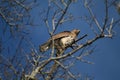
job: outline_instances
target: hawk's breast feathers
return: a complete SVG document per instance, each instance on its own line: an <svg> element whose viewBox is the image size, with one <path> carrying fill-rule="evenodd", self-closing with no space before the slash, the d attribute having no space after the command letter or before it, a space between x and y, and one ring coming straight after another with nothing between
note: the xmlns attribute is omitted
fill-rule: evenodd
<svg viewBox="0 0 120 80"><path fill-rule="evenodd" d="M74 41L74 38L70 36L62 38L61 39L61 43L63 44L63 48L64 47L70 46Z"/></svg>

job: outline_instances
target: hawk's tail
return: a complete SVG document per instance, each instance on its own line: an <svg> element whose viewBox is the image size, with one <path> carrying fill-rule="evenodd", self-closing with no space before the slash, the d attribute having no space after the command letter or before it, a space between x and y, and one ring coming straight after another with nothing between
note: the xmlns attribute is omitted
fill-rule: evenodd
<svg viewBox="0 0 120 80"><path fill-rule="evenodd" d="M47 51L50 47L51 42L49 41L39 46L39 48L40 52L44 52Z"/></svg>

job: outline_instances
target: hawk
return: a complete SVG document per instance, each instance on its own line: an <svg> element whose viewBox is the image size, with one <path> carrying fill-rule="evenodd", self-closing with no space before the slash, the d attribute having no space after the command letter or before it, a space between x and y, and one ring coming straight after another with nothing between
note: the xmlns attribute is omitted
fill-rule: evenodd
<svg viewBox="0 0 120 80"><path fill-rule="evenodd" d="M72 45L75 41L80 31L81 30L75 29L71 31L64 31L52 36L47 42L41 45L40 46L40 51L43 52L44 52L53 47L53 42L54 42L54 48L55 48L60 51L60 50L64 50L69 47L72 46ZM53 41L53 40L54 40L54 41Z"/></svg>

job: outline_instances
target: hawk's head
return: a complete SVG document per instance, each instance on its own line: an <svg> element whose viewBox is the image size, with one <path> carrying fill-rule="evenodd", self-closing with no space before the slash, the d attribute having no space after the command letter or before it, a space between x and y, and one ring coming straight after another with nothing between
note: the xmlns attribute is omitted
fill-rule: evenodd
<svg viewBox="0 0 120 80"><path fill-rule="evenodd" d="M80 30L76 29L72 30L71 32L76 34L77 36L80 32Z"/></svg>

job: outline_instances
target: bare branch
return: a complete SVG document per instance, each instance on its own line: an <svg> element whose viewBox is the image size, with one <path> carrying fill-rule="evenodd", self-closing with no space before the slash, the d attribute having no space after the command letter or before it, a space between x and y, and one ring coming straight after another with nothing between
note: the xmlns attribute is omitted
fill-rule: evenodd
<svg viewBox="0 0 120 80"><path fill-rule="evenodd" d="M68 70L67 69L63 64L56 60L54 61L61 66L65 71L67 71L70 77L76 80L75 76Z"/></svg>
<svg viewBox="0 0 120 80"><path fill-rule="evenodd" d="M103 31L98 21L94 15L91 9L88 5L88 4L87 0L85 0L84 6L85 4L85 6L88 10L90 14L98 28L101 32Z"/></svg>
<svg viewBox="0 0 120 80"><path fill-rule="evenodd" d="M30 8L28 7L17 0L14 0L16 3L22 7L27 10Z"/></svg>
<svg viewBox="0 0 120 80"><path fill-rule="evenodd" d="M26 75L24 76L28 79L35 79L35 77L40 71L41 73L41 71L52 59L51 58L49 59L44 61L41 66L38 66L35 70L34 69L30 75Z"/></svg>
<svg viewBox="0 0 120 80"><path fill-rule="evenodd" d="M109 1L105 0L105 17L104 21L103 28L102 32L104 32L105 29L107 24L108 18L108 2Z"/></svg>
<svg viewBox="0 0 120 80"><path fill-rule="evenodd" d="M109 34L106 34L103 36L111 38L113 36L112 32L113 28L114 19L112 18L109 29L107 29L108 33Z"/></svg>
<svg viewBox="0 0 120 80"><path fill-rule="evenodd" d="M90 40L89 40L84 44L79 45L77 48L68 53L61 56L55 57L53 57L50 59L55 60L63 59L70 56L82 48L91 44L97 40L104 37L104 36L105 35L101 34L99 35L94 38Z"/></svg>
<svg viewBox="0 0 120 80"><path fill-rule="evenodd" d="M57 25L56 23L55 28L52 33L54 33L56 30L59 24L63 18L67 11L71 3L71 0L68 0L66 8L62 11L62 15L61 16L58 20Z"/></svg>

